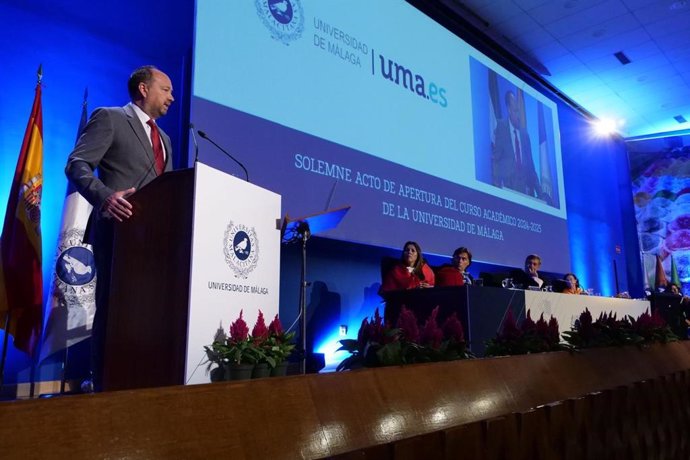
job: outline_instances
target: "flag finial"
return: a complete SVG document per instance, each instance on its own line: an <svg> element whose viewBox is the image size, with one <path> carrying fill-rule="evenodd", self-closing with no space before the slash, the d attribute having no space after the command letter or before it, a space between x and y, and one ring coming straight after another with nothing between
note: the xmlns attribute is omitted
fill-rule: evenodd
<svg viewBox="0 0 690 460"><path fill-rule="evenodd" d="M37 83L40 84L42 80L43 73L42 68L42 62L39 66L37 70Z"/></svg>

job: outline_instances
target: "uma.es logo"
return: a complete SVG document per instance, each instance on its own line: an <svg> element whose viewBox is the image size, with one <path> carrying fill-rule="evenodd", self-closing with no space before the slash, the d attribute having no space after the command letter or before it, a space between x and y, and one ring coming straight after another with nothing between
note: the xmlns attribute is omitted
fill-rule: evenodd
<svg viewBox="0 0 690 460"><path fill-rule="evenodd" d="M271 33L272 38L281 42L286 45L295 40L301 37L304 27L304 14L300 0L255 0L255 4L258 16Z"/></svg>
<svg viewBox="0 0 690 460"><path fill-rule="evenodd" d="M422 75L415 72L411 69L400 64L390 59L385 58L382 54L378 54L378 60L375 58L376 54L372 48L372 74L377 75L377 63L378 65L378 73L384 78L397 85L409 90L410 92L444 108L448 106L448 100L446 96L446 89L431 81L427 83Z"/></svg>

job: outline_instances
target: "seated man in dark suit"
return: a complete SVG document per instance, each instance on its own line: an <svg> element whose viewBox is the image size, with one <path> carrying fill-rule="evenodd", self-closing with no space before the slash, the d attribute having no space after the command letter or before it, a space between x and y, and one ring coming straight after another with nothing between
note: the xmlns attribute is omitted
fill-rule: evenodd
<svg viewBox="0 0 690 460"><path fill-rule="evenodd" d="M649 299L652 311L658 311L667 323L673 332L680 338L684 338L688 337L688 327L690 327L687 320L690 314L690 298L683 295L678 285L674 283L668 283L664 291L652 294Z"/></svg>
<svg viewBox="0 0 690 460"><path fill-rule="evenodd" d="M524 270L515 270L510 273L513 279L513 283L515 287L519 286L524 289L528 289L531 287L542 289L551 284L545 276L539 274L538 271L541 266L541 258L535 254L531 254L526 257Z"/></svg>

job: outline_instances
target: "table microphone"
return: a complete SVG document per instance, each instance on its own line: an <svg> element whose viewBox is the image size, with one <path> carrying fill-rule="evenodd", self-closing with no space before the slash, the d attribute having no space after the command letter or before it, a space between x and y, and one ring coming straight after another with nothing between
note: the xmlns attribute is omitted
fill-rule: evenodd
<svg viewBox="0 0 690 460"><path fill-rule="evenodd" d="M190 122L189 125L189 129L191 133L192 139L195 149L195 156L194 163L195 165L198 161L199 149L197 139L195 133L195 131L194 124Z"/></svg>
<svg viewBox="0 0 690 460"><path fill-rule="evenodd" d="M227 156L238 164L242 168L245 173L246 177L246 181L249 182L248 172L245 166L238 160L228 152L216 143L210 138L207 135L204 131L197 130L197 132L201 138L205 139L211 143L222 152Z"/></svg>

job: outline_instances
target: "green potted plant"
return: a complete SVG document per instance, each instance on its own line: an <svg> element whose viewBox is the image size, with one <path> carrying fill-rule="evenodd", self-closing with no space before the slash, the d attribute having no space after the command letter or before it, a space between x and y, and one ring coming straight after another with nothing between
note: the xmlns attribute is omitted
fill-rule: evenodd
<svg viewBox="0 0 690 460"><path fill-rule="evenodd" d="M207 373L209 373L211 382L216 382L225 380L225 373L227 362L227 356L228 352L227 343L228 338L221 324L215 334L213 342L210 346L203 346L208 360Z"/></svg>
<svg viewBox="0 0 690 460"><path fill-rule="evenodd" d="M282 376L286 375L287 367L287 360L289 356L295 348L294 340L295 332L284 332L282 325L277 314L268 327L268 336L263 346L264 354L268 357L272 358L273 362L271 366L271 376Z"/></svg>

